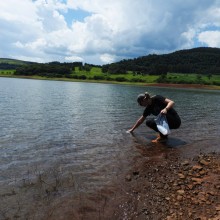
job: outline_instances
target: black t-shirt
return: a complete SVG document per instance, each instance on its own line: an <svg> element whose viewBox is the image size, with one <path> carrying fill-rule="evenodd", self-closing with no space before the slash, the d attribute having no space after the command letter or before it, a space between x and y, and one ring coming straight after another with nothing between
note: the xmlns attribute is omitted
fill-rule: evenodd
<svg viewBox="0 0 220 220"><path fill-rule="evenodd" d="M159 113L160 115L161 110L165 108L167 105L167 103L165 101L166 98L162 96L158 95L154 95L156 96L151 97L152 102L151 105L147 106L145 109L143 113L143 116L146 117L150 115L151 114L155 115L156 117ZM170 114L177 114L175 110L172 108L170 108L167 113Z"/></svg>

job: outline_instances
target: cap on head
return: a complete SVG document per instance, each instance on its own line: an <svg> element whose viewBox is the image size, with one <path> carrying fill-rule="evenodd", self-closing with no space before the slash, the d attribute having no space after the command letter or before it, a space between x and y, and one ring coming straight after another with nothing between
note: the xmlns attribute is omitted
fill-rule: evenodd
<svg viewBox="0 0 220 220"><path fill-rule="evenodd" d="M145 94L139 94L137 98L137 101L140 106L141 104L141 103L146 97L146 99L150 98L150 96L148 92L143 93Z"/></svg>
<svg viewBox="0 0 220 220"><path fill-rule="evenodd" d="M143 100L145 96L144 94L139 94L137 98L137 101L140 106L141 104L141 103Z"/></svg>

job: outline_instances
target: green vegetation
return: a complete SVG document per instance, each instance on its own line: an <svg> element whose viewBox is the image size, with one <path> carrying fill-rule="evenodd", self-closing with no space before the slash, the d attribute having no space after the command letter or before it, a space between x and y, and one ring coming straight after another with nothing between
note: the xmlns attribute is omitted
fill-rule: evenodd
<svg viewBox="0 0 220 220"><path fill-rule="evenodd" d="M28 77L40 79L58 79L74 81L116 82L123 83L136 83L140 84L161 83L186 84L191 84L214 85L220 86L220 49L214 48L197 48L195 49L179 51L165 55L149 55L144 57L140 57L132 60L124 60L119 62L101 66L88 64L80 62L66 63L55 62L45 63L44 64L40 63L27 62L18 60L4 59L0 58L0 76L17 77Z"/></svg>
<svg viewBox="0 0 220 220"><path fill-rule="evenodd" d="M3 58L0 58L0 64L4 64L4 63L17 65L21 65L30 64L34 62L23 61L14 59Z"/></svg>
<svg viewBox="0 0 220 220"><path fill-rule="evenodd" d="M25 65L34 64L34 62L23 61L14 59L2 58L0 58L0 70L10 70L15 69L21 66Z"/></svg>
<svg viewBox="0 0 220 220"><path fill-rule="evenodd" d="M158 77L159 76L140 75L134 74L136 73L129 72L125 74L116 74L102 73L102 71L101 67L93 67L89 70L91 71L82 71L78 68L76 68L74 72L70 75L70 78L77 79L91 80L106 81L126 82L130 82L132 83L136 82L143 83L153 83Z"/></svg>
<svg viewBox="0 0 220 220"><path fill-rule="evenodd" d="M0 70L0 75L3 76L10 76L14 75L15 70Z"/></svg>
<svg viewBox="0 0 220 220"><path fill-rule="evenodd" d="M170 73L159 75L143 75L130 72L123 74L116 74L102 73L101 67L91 67L90 71L82 70L78 67L75 67L74 71L72 71L68 74L61 75L52 73L52 75L47 74L35 75L20 75L22 77L29 77L37 79L50 79L75 81L110 82L114 82L132 84L140 84L161 83L184 84L194 84L211 85L215 85L220 86L220 75L206 75L192 74L174 73ZM0 70L0 76L15 77L20 77L15 72L15 70Z"/></svg>
<svg viewBox="0 0 220 220"><path fill-rule="evenodd" d="M157 82L160 83L165 83L182 84L193 84L212 85L216 85L220 86L220 75L209 75L191 74L172 73L169 73L165 75L161 75L161 76L157 78Z"/></svg>
<svg viewBox="0 0 220 220"><path fill-rule="evenodd" d="M219 85L220 87L220 75L206 75L192 74L174 73L170 73L159 75L149 75L151 74L146 75L129 72L125 74L111 74L107 73L103 74L100 67L94 67L89 71L91 72L81 71L77 68L76 68L75 72L71 74L71 78L76 79L86 80L113 81L119 82L138 83L163 83L184 84L194 84L215 85Z"/></svg>
<svg viewBox="0 0 220 220"><path fill-rule="evenodd" d="M130 60L123 60L117 63L110 64L102 66L103 72L108 72L113 74L117 72L118 73L124 73L128 71L134 71L139 73L146 74L158 75L165 74L169 72L174 73L186 73L191 74L189 73L198 74L211 74L220 75L220 48L194 48L196 49L184 50L178 51L173 53L162 55L151 54L151 55L141 57Z"/></svg>

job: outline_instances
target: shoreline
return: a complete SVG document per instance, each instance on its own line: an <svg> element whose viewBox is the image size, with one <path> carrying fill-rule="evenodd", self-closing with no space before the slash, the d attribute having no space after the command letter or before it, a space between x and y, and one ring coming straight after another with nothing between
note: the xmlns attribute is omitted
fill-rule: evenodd
<svg viewBox="0 0 220 220"><path fill-rule="evenodd" d="M58 179L58 185L54 183L56 187L52 187L54 184L49 185L40 178L35 182L29 181L25 182L19 187L12 186L12 190L2 191L0 197L3 199L0 216L4 219L34 219L47 220L98 219L106 220L113 219L136 219L140 220L144 219L179 220L191 219L210 220L216 220L220 219L220 197L219 193L220 187L220 153L200 153L190 156L180 158L172 149L167 149L155 157L149 158L143 154L137 155L131 162L128 169L122 169L109 184L89 192L77 190L77 180L69 178L63 179ZM72 193L63 193L67 187ZM157 146L159 151L163 146Z"/></svg>
<svg viewBox="0 0 220 220"><path fill-rule="evenodd" d="M79 187L84 178L78 178L71 173L62 168L63 160L58 164L50 169L41 171L40 167L37 169L28 167L28 178L19 180L17 174L8 185L7 190L1 189L1 195L2 203L0 216L4 219L31 219L48 220L97 219L156 219L171 220L178 219L182 220L186 219L215 220L220 219L220 196L218 193L220 189L220 154L215 153L205 154L201 151L212 152L211 148L220 151L218 137L212 141L212 139L205 137L201 137L205 144L196 138L195 143L187 145L183 147L171 148L162 144L146 146L145 143L132 146L125 150L133 150L123 158L129 162L125 167L125 161L123 160L119 163L115 163L113 170L117 170L116 166L120 168L114 177L105 185L97 190L83 192L84 188ZM196 86L196 89L201 89L201 85L180 85L173 84L173 87L182 88L182 86L186 86L186 89ZM62 86L74 87L76 85L56 82L55 85ZM144 86L172 87L168 84L153 84ZM33 171L37 178L32 181L29 176ZM2 80L5 85L10 84L13 80ZM103 170L106 172L112 172L106 166ZM70 174L62 178L61 172ZM210 93L218 96L220 92L212 92ZM23 80L19 83L16 79L14 83L22 84ZM24 81L26 85L32 81ZM38 80L37 84L45 84ZM180 154L184 150L187 154ZM126 147L126 142L122 147ZM104 174L102 178L107 178ZM98 84L94 85L96 89ZM93 182L92 186L96 186Z"/></svg>
<svg viewBox="0 0 220 220"><path fill-rule="evenodd" d="M220 86L211 85L197 84L181 84L165 83L153 83L147 86L163 87L181 88L190 89L201 89L216 90L220 90Z"/></svg>
<svg viewBox="0 0 220 220"><path fill-rule="evenodd" d="M220 171L220 154L214 153L200 154L191 158L181 158L171 155L163 155L157 159L151 160L145 157L139 157L137 161L132 164L128 172L122 172L118 178L112 184L92 193L82 194L73 198L67 197L62 198L50 207L49 211L50 215L44 213L44 220L64 219L68 220L75 219L101 219L105 220L110 219L159 219L168 220L181 219L179 220L188 219L215 220L220 219L220 197L219 193L220 185L219 177Z"/></svg>
<svg viewBox="0 0 220 220"><path fill-rule="evenodd" d="M120 82L116 81L98 80L83 80L64 78L51 78L36 76L23 76L5 75L1 75L0 73L0 77L7 78L29 79L38 80L51 80L56 81L75 82L95 83L112 84L126 85L141 86L146 86L166 88L171 88L190 89L196 89L215 90L220 90L220 86L213 85L197 84L184 84L164 83L144 83L136 82L138 83L130 82Z"/></svg>

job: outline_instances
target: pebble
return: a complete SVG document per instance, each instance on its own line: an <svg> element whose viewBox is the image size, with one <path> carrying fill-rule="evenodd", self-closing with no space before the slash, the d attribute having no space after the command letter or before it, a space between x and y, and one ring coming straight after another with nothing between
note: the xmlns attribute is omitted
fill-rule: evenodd
<svg viewBox="0 0 220 220"><path fill-rule="evenodd" d="M180 173L178 175L180 179L185 179L186 178L184 174Z"/></svg>
<svg viewBox="0 0 220 220"><path fill-rule="evenodd" d="M128 174L125 178L127 181L131 181L132 180L131 175Z"/></svg>
<svg viewBox="0 0 220 220"><path fill-rule="evenodd" d="M216 208L216 211L220 211L220 206L219 204Z"/></svg>
<svg viewBox="0 0 220 220"><path fill-rule="evenodd" d="M191 180L194 182L198 183L196 184L201 184L203 182L201 178L192 178Z"/></svg>
<svg viewBox="0 0 220 220"><path fill-rule="evenodd" d="M181 164L182 166L186 166L189 165L189 161L185 160L187 161L185 161L182 163Z"/></svg>
<svg viewBox="0 0 220 220"><path fill-rule="evenodd" d="M194 188L194 185L190 184L186 186L191 190Z"/></svg>
<svg viewBox="0 0 220 220"><path fill-rule="evenodd" d="M210 191L207 193L213 196L216 194L212 191Z"/></svg>
<svg viewBox="0 0 220 220"><path fill-rule="evenodd" d="M206 165L206 166L210 164L211 163L203 159L202 158L199 162L201 163L199 164L205 165Z"/></svg>
<svg viewBox="0 0 220 220"><path fill-rule="evenodd" d="M204 167L197 165L195 165L191 168L194 170L202 170L203 168Z"/></svg>
<svg viewBox="0 0 220 220"><path fill-rule="evenodd" d="M179 190L176 192L180 195L182 195L186 192L183 190Z"/></svg>
<svg viewBox="0 0 220 220"><path fill-rule="evenodd" d="M207 172L204 170L202 170L198 173L201 175L205 175Z"/></svg>
<svg viewBox="0 0 220 220"><path fill-rule="evenodd" d="M181 201L183 197L182 195L178 195L177 198L178 201Z"/></svg>

